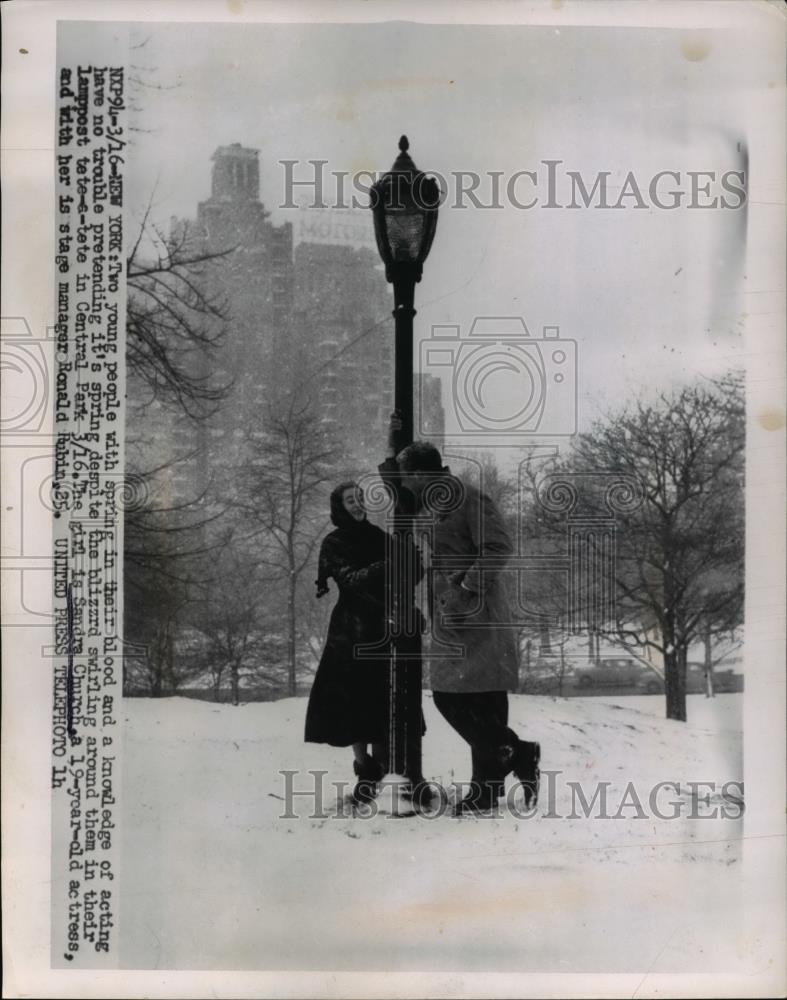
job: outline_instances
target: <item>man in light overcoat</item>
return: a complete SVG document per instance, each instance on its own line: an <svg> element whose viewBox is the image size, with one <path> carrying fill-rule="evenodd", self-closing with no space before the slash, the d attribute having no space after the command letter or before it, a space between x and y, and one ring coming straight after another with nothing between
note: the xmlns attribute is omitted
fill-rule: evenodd
<svg viewBox="0 0 787 1000"><path fill-rule="evenodd" d="M432 648L430 676L436 708L471 747L473 773L469 793L457 805L457 814L483 812L494 809L503 793L505 776L513 771L524 787L526 805L535 806L538 790L540 748L537 743L521 740L508 725L508 692L516 690L518 673L514 630L502 573L512 552L511 540L497 505L480 489L453 476L433 444L416 441L395 456L402 487L412 494L414 510L431 514L432 542L430 581L430 613Z"/></svg>

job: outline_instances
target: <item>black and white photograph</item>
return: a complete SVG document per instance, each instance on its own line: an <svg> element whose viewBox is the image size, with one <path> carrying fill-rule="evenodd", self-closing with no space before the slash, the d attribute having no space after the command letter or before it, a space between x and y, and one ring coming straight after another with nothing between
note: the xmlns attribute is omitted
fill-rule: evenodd
<svg viewBox="0 0 787 1000"><path fill-rule="evenodd" d="M785 6L771 2L423 4L19 3L7 4L4 61L12 90L4 129L3 456L3 620L8 660L4 665L4 907L20 921L4 940L7 996L755 996L784 991L784 359ZM46 26L46 60L26 76L34 25Z"/></svg>

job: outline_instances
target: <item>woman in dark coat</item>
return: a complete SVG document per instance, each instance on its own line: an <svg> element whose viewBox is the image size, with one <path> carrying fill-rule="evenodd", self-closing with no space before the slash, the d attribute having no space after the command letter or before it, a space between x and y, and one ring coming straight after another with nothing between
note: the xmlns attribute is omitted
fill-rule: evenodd
<svg viewBox="0 0 787 1000"><path fill-rule="evenodd" d="M305 741L353 747L355 773L360 779L354 794L356 798L371 797L375 791L374 784L382 778L386 770L385 749L389 672L387 659L364 657L358 653L356 646L378 644L386 634L386 555L390 539L386 532L369 522L364 507L362 490L353 482L345 482L334 488L330 498L331 519L336 528L323 541L320 552L317 586L318 598L328 592L327 579L332 577L338 587L339 597L331 616L326 642L308 702L305 730Z"/></svg>

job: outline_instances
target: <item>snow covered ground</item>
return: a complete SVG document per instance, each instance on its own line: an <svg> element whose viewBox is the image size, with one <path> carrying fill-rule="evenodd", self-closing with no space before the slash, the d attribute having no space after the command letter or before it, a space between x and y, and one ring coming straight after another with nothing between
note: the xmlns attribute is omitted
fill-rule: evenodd
<svg viewBox="0 0 787 1000"><path fill-rule="evenodd" d="M363 969L534 972L732 971L746 962L739 925L741 810L720 795L723 784L741 780L741 694L725 694L711 700L690 695L688 724L666 721L663 696L557 700L547 697L511 696L511 722L521 735L541 741L545 779L537 815L527 817L510 810L497 818L359 818L341 813L328 781L351 780L350 752L302 742L305 699L229 706L184 699L126 700L121 934L122 962L125 967L172 969ZM424 771L444 786L469 777L469 752L425 697ZM284 770L297 770L296 789L314 787L308 769L325 769L325 816L309 819L313 802L301 797L293 805L300 818L284 818ZM607 819L573 810L571 782L579 783L587 800L607 781ZM658 818L649 797L658 782L680 783L680 792L661 786L654 808L674 820ZM686 788L688 781L715 783L711 792Z"/></svg>

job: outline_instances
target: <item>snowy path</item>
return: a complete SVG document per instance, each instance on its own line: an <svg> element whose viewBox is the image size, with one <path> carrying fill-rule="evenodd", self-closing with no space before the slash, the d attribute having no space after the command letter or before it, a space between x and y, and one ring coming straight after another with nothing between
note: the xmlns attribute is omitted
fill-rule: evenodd
<svg viewBox="0 0 787 1000"><path fill-rule="evenodd" d="M738 967L739 819L691 819L687 780L717 783L710 804L693 803L702 814L725 803L717 794L725 782L741 779L740 695L722 695L710 702L691 700L689 725L664 720L662 698L603 700L512 697L512 725L524 736L541 740L547 776L537 816L461 819L309 817L310 802L296 801L301 818L282 820L284 781L277 770L327 769L328 779L350 780L349 752L302 743L304 699L230 707L183 699L127 700L121 930L124 965L137 968L246 969L374 969L482 971L672 971ZM425 771L444 785L469 776L469 752L426 699ZM570 818L573 797L567 781L579 782L590 800L597 782L607 781L608 812L624 818ZM662 788L656 806L669 816L673 800L682 802L682 815L675 820L658 819L647 800L652 786L661 781L683 782L682 797ZM647 816L619 806L630 780ZM308 787L312 779L305 773L295 779L297 788Z"/></svg>

